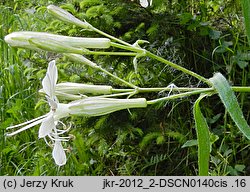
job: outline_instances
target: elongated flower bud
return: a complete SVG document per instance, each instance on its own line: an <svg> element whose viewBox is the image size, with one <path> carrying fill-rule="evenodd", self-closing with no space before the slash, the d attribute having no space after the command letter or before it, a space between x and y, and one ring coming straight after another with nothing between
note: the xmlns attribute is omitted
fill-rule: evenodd
<svg viewBox="0 0 250 192"><path fill-rule="evenodd" d="M51 46L51 50L63 52L61 50L62 49L64 44L66 48L68 47L72 47L76 49L79 48L109 48L110 46L110 39L106 38L93 38L73 37L65 36L47 33L45 32L33 32L25 31L23 32L14 32L6 36L5 37L5 41L10 45L14 47L26 48L30 49L41 50L42 48L42 43L46 43L45 47L47 47ZM53 43L55 44L53 47Z"/></svg>
<svg viewBox="0 0 250 192"><path fill-rule="evenodd" d="M127 99L123 99L103 98L90 97L88 98L77 101L69 103L71 106L69 107L70 111L70 114L75 115L95 116L99 116L107 114L124 109L135 108L143 108L147 107L147 102L145 98Z"/></svg>
<svg viewBox="0 0 250 192"><path fill-rule="evenodd" d="M100 95L112 94L112 88L111 86L101 85L91 85L87 84L73 83L67 82L65 83L60 83L56 85L56 88L55 95L61 99L72 100L82 99L84 97L82 95L87 94ZM38 91L40 92L38 93L45 94L44 90L42 89ZM80 93L81 95L79 95Z"/></svg>
<svg viewBox="0 0 250 192"><path fill-rule="evenodd" d="M54 39L45 38L47 39L40 38L38 39L34 38L30 38L29 40L30 44L35 46L37 48L42 50L55 52L64 53L74 53L83 54L83 53L88 51L81 48L76 48L63 43L63 42L52 40Z"/></svg>
<svg viewBox="0 0 250 192"><path fill-rule="evenodd" d="M66 82L68 83L60 83L56 85L56 91L63 92L63 93L76 94L84 94L88 93L97 95L104 94L111 94L112 92L112 88L111 86L101 85L94 85L84 84L76 83L72 83Z"/></svg>
<svg viewBox="0 0 250 192"><path fill-rule="evenodd" d="M80 27L88 29L90 25L86 22L84 22L78 19L74 16L65 10L53 5L49 5L48 7L47 5L47 9L50 14L54 16L58 19L62 21L76 25Z"/></svg>
<svg viewBox="0 0 250 192"><path fill-rule="evenodd" d="M75 61L79 63L87 65L93 68L99 68L99 66L93 62L89 60L83 56L78 54L74 54L68 53L70 54L65 53L64 55L68 57L70 60Z"/></svg>

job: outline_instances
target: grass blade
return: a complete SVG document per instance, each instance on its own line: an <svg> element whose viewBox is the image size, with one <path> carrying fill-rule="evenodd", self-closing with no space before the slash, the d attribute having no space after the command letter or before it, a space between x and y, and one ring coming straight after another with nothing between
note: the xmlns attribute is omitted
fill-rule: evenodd
<svg viewBox="0 0 250 192"><path fill-rule="evenodd" d="M250 1L248 0L241 0L242 8L245 22L245 26L246 32L248 39L249 45L250 43Z"/></svg>
<svg viewBox="0 0 250 192"><path fill-rule="evenodd" d="M222 101L226 109L237 126L244 135L250 140L250 128L248 124L243 115L243 113L239 105L236 97L229 84L225 78L221 73L215 73L213 77L211 78L210 79L210 83L211 82L218 93L220 98Z"/></svg>
<svg viewBox="0 0 250 192"><path fill-rule="evenodd" d="M210 145L210 138L209 129L206 121L200 109L199 103L206 95L201 95L196 101L194 105L193 112L195 121L195 125L197 137L198 145L198 159L199 175L202 176L207 176L208 174L209 163Z"/></svg>

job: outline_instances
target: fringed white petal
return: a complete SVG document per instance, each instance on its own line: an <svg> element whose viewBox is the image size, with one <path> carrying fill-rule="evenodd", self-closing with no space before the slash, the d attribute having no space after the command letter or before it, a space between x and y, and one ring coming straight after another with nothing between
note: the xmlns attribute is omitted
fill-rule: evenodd
<svg viewBox="0 0 250 192"><path fill-rule="evenodd" d="M40 127L39 132L39 136L37 137L42 138L43 138L52 132L52 130L56 128L56 126L54 120L53 113L51 113L48 115L49 116L45 118Z"/></svg>
<svg viewBox="0 0 250 192"><path fill-rule="evenodd" d="M40 118L42 119L38 118L35 118L39 120L33 122L33 120L29 121L31 122L33 123L31 123L26 126L22 128L17 130L17 131L11 133L7 133L6 136L12 136L17 134L34 126L39 124L43 122L46 118ZM11 128L18 127L20 127L18 125L16 126L11 127ZM27 123L25 123L20 124L23 125Z"/></svg>
<svg viewBox="0 0 250 192"><path fill-rule="evenodd" d="M53 109L57 109L58 104L57 106L58 101L57 103L57 99L58 98L54 97L55 101L50 98L51 97L46 96L46 97L48 101L48 103L52 110Z"/></svg>
<svg viewBox="0 0 250 192"><path fill-rule="evenodd" d="M58 73L57 68L55 62L55 60L54 60L50 62L48 66L46 75L43 80L42 83L43 89L46 94L52 99L54 99L55 93L55 88L58 77Z"/></svg>
<svg viewBox="0 0 250 192"><path fill-rule="evenodd" d="M54 146L52 153L53 159L54 157L55 163L59 166L61 166L66 164L66 155L61 143L61 141L55 141Z"/></svg>
<svg viewBox="0 0 250 192"><path fill-rule="evenodd" d="M20 124L12 126L6 128L6 130L12 129L26 125L39 120L44 118L49 114L44 114L46 115L43 115L34 119L30 120Z"/></svg>
<svg viewBox="0 0 250 192"><path fill-rule="evenodd" d="M48 72L51 80L51 84L53 85L53 91L55 91L55 87L57 82L58 76L58 71L57 69L55 60L53 60L49 62L48 68Z"/></svg>

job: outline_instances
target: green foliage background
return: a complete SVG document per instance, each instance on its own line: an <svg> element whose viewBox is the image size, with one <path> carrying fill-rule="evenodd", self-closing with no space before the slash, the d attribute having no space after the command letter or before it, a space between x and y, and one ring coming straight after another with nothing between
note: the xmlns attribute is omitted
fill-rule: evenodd
<svg viewBox="0 0 250 192"><path fill-rule="evenodd" d="M133 44L138 38L151 42L144 45L146 49L160 56L194 71L208 78L218 71L225 75L231 84L247 86L249 78L249 63L250 57L249 46L245 35L240 0L191 1L175 0L153 0L153 6L145 9L141 7L138 1L122 0L42 0L37 1L21 0L0 2L0 109L0 175L198 175L196 136L192 112L192 107L196 97L186 98L166 103L162 103L143 109L124 110L100 117L87 118L83 117L72 117L67 120L73 124L70 133L75 137L69 143L67 156L68 160L67 164L61 168L56 167L51 156L51 149L41 140L37 139L37 127L10 138L4 138L5 128L10 125L20 123L43 114L47 110L37 92L41 86L41 81L45 74L48 61L58 57L59 79L60 83L67 81L111 85L117 88L121 88L120 83L108 77L104 74L87 67L70 62L58 54L10 48L3 40L4 36L14 31L45 31L65 35L95 37L99 35L81 29L75 26L68 25L56 20L47 13L46 6L50 4L54 4L62 7L81 19L85 19L94 26L114 36ZM209 175L250 175L249 152L249 141L240 134L217 97L213 96L202 103L202 110L212 134L210 139L213 145L210 157ZM204 86L194 79L170 68L158 62L147 58L138 60L138 74L133 74L133 66L131 58L114 56L94 56L89 58L94 60L104 68L122 78L142 87L163 87L173 83L178 86ZM249 103L247 94L238 94L237 98L249 123ZM161 96L154 94L145 94L142 96L151 99Z"/></svg>

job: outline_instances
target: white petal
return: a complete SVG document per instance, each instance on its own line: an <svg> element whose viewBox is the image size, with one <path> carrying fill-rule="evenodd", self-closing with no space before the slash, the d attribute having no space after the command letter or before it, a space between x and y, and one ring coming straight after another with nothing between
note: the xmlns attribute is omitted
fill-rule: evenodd
<svg viewBox="0 0 250 192"><path fill-rule="evenodd" d="M51 82L54 86L56 85L58 77L58 71L57 69L55 60L51 60L53 61L49 62L48 71L49 69L48 73L50 74Z"/></svg>
<svg viewBox="0 0 250 192"><path fill-rule="evenodd" d="M140 2L141 6L145 8L148 7L149 3L148 4L148 0L140 0Z"/></svg>
<svg viewBox="0 0 250 192"><path fill-rule="evenodd" d="M52 100L52 98L46 96L47 99L50 107L53 109L57 109L57 105L58 101L55 95L54 100Z"/></svg>
<svg viewBox="0 0 250 192"><path fill-rule="evenodd" d="M56 164L59 166L65 165L66 163L66 155L64 150L60 141L55 141L54 147L53 150L52 155L54 159Z"/></svg>
<svg viewBox="0 0 250 192"><path fill-rule="evenodd" d="M33 122L38 121L38 120L43 118L47 116L48 114L44 115L43 115L34 119L30 120L20 124L8 127L5 129L7 130L19 127L29 124L31 124Z"/></svg>
<svg viewBox="0 0 250 192"><path fill-rule="evenodd" d="M55 60L54 60L50 62L48 66L46 75L43 80L42 83L43 89L46 94L51 98L54 99L55 89L56 84L58 77L58 73L57 68L55 62Z"/></svg>
<svg viewBox="0 0 250 192"><path fill-rule="evenodd" d="M47 96L48 95L50 98L51 96L51 85L50 80L48 75L46 73L46 75L42 81L42 83L43 89Z"/></svg>
<svg viewBox="0 0 250 192"><path fill-rule="evenodd" d="M55 124L53 114L52 112L49 116L44 119L40 127L39 132L39 138L43 138L49 134L50 132L51 134L52 129L56 128L55 127Z"/></svg>
<svg viewBox="0 0 250 192"><path fill-rule="evenodd" d="M35 118L39 120L37 120L33 122L33 121L34 120L28 121L33 123L31 123L29 124L22 128L21 128L16 131L11 133L7 133L6 136L12 136L19 133L32 127L38 124L39 124L45 120L43 119L47 119L46 118L42 118L40 119L41 118ZM18 127L18 125L14 126L10 128ZM20 124L23 125L27 123L25 123Z"/></svg>

